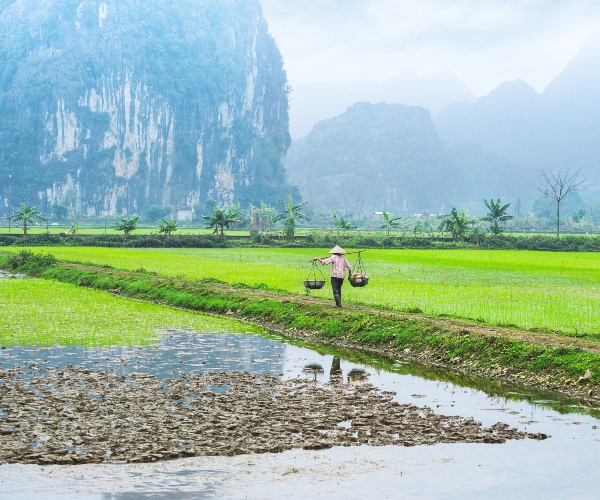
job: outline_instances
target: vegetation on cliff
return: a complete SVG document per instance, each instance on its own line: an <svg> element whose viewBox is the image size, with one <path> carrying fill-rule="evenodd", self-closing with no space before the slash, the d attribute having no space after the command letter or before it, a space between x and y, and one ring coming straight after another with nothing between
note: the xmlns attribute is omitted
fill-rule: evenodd
<svg viewBox="0 0 600 500"><path fill-rule="evenodd" d="M235 202L259 204L261 200L272 203L292 190L285 182L282 161L290 142L288 131L288 88L281 55L268 30L258 0L193 0L140 2L133 0L79 2L18 0L2 3L0 32L0 176L4 201L9 197L5 180L12 174L12 201L48 207L58 204L66 206L71 214L132 214L152 205L184 206L203 203L210 197L225 207Z"/></svg>

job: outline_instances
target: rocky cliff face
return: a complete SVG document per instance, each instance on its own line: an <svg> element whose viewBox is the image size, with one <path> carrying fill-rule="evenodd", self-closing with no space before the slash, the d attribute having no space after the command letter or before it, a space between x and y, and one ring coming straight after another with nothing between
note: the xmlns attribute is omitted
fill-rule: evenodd
<svg viewBox="0 0 600 500"><path fill-rule="evenodd" d="M62 202L80 215L131 214L151 205L201 205L211 198L221 205L271 202L291 191L284 181L283 158L289 145L287 84L281 57L264 21L259 0L190 0L141 2L137 0L79 1L51 0L17 0L0 5L0 176L5 179L12 175L14 205L21 201L49 206Z"/></svg>

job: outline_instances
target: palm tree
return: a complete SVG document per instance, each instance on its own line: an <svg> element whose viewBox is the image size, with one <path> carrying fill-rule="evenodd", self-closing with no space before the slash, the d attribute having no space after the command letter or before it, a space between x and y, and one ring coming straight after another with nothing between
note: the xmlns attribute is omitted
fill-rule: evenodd
<svg viewBox="0 0 600 500"><path fill-rule="evenodd" d="M122 218L120 222L115 223L114 230L117 231L123 231L125 236L137 228L137 225L139 218L137 215L130 219Z"/></svg>
<svg viewBox="0 0 600 500"><path fill-rule="evenodd" d="M159 233L162 233L168 236L173 232L177 230L178 221L173 221L169 222L164 218L163 218L161 223L159 223L158 227Z"/></svg>
<svg viewBox="0 0 600 500"><path fill-rule="evenodd" d="M273 218L273 223L283 220L284 222L284 234L287 241L293 240L295 234L296 220L309 220L311 219L300 210L309 202L293 205L291 195L288 195L287 203L284 203L280 198L279 201L284 208L284 211Z"/></svg>
<svg viewBox="0 0 600 500"><path fill-rule="evenodd" d="M24 236L27 236L27 229L28 225L32 224L36 220L44 221L46 220L39 211L37 206L32 207L25 204L26 203L21 203L21 208L12 215L10 219L14 221L21 221L23 225L23 232Z"/></svg>
<svg viewBox="0 0 600 500"><path fill-rule="evenodd" d="M442 216L442 221L437 229L442 232L446 231L452 234L453 241L458 242L464 240L468 227L474 224L474 220L468 218L464 212L458 213L457 207L453 207L449 215Z"/></svg>
<svg viewBox="0 0 600 500"><path fill-rule="evenodd" d="M488 214L481 220L492 223L490 230L493 235L499 235L503 230L498 223L513 219L513 216L506 214L506 210L510 207L510 203L501 206L500 198L495 201L491 198L489 202L484 199L484 202L489 211Z"/></svg>
<svg viewBox="0 0 600 500"><path fill-rule="evenodd" d="M385 222L381 227L381 229L386 229L387 231L387 237L389 240L390 236L390 232L391 228L400 226L398 221L402 220L401 219L401 217L392 217L391 215L384 211L383 213L383 217Z"/></svg>
<svg viewBox="0 0 600 500"><path fill-rule="evenodd" d="M237 222L241 221L243 217L242 211L238 203L226 209L219 209L214 204L210 206L213 216L201 216L205 219L207 228L213 229L213 235L220 235L222 239L224 236L224 229Z"/></svg>
<svg viewBox="0 0 600 500"><path fill-rule="evenodd" d="M337 215L337 212L334 212L332 215L337 234L339 235L340 228L345 233L350 230L358 228L352 224L352 220L347 221L342 217Z"/></svg>

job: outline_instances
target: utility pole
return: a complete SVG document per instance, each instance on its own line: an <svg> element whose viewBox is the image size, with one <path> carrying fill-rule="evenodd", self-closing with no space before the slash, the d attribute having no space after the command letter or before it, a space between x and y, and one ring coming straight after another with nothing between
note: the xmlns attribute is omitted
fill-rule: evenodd
<svg viewBox="0 0 600 500"><path fill-rule="evenodd" d="M8 229L10 233L11 231L11 215L12 217L11 208L11 185L12 175L9 175L8 194Z"/></svg>

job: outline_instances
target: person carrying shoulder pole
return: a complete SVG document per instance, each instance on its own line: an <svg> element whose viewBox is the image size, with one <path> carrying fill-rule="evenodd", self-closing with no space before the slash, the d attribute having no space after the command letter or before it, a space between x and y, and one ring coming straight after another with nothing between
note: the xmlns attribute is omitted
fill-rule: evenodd
<svg viewBox="0 0 600 500"><path fill-rule="evenodd" d="M336 306L337 307L342 307L341 292L342 285L344 281L344 274L346 269L350 270L348 275L350 279L352 268L347 259L342 255L346 253L340 246L337 245L327 253L333 254L331 257L324 259L317 257L312 260L317 261L324 265L332 264L331 279L331 283Z"/></svg>

